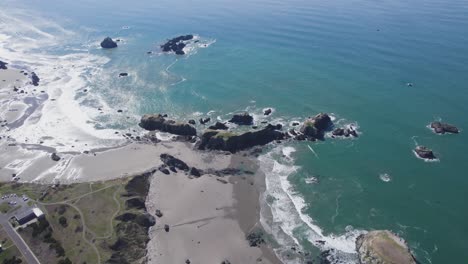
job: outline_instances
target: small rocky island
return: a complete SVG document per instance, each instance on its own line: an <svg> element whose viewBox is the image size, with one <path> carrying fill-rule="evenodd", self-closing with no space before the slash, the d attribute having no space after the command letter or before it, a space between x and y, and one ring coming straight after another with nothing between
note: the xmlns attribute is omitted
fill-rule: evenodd
<svg viewBox="0 0 468 264"><path fill-rule="evenodd" d="M436 158L436 157L432 150L424 146L417 146L414 150L415 154L419 157L426 160L435 160Z"/></svg>
<svg viewBox="0 0 468 264"><path fill-rule="evenodd" d="M163 52L171 52L171 51L178 55L183 55L185 54L184 50L183 50L186 45L186 41L192 40L194 38L193 35L183 35L171 39L169 40L165 43L160 46Z"/></svg>
<svg viewBox="0 0 468 264"><path fill-rule="evenodd" d="M111 38L110 37L106 37L100 44L101 47L105 49L110 49L118 47L117 43Z"/></svg>
<svg viewBox="0 0 468 264"><path fill-rule="evenodd" d="M433 122L430 125L434 132L438 134L452 133L455 134L459 133L459 129L455 126L450 124L444 123L437 121Z"/></svg>
<svg viewBox="0 0 468 264"><path fill-rule="evenodd" d="M359 257L359 263L364 264L417 264L417 261L411 253L405 241L391 232L386 230L370 231L366 234L360 235L356 241L356 247Z"/></svg>

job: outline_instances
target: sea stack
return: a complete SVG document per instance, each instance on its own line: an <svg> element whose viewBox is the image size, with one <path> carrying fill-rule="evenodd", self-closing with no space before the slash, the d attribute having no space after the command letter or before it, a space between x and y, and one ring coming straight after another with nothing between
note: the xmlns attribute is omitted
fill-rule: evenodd
<svg viewBox="0 0 468 264"><path fill-rule="evenodd" d="M431 149L428 148L424 146L417 146L414 150L415 154L419 157L423 159L429 160L433 160L437 158L436 157Z"/></svg>
<svg viewBox="0 0 468 264"><path fill-rule="evenodd" d="M111 39L113 38L107 37L100 43L102 44L100 44L102 48L107 49L115 48L117 47L117 43L116 42Z"/></svg>
<svg viewBox="0 0 468 264"><path fill-rule="evenodd" d="M431 127L434 131L435 133L439 134L452 133L456 134L459 133L459 129L455 126L450 124L444 123L437 121L431 123Z"/></svg>
<svg viewBox="0 0 468 264"><path fill-rule="evenodd" d="M405 241L388 230L378 230L376 231L372 231L366 234L360 235L356 241L356 248L359 258L359 263L364 264L416 264L417 262L413 255L411 253Z"/></svg>

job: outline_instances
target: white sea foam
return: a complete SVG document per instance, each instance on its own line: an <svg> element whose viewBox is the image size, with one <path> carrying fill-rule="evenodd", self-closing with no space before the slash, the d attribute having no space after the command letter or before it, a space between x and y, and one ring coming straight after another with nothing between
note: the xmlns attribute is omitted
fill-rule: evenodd
<svg viewBox="0 0 468 264"><path fill-rule="evenodd" d="M34 89L46 91L50 99L39 106L33 114L25 120L23 126L10 130L8 135L20 142L39 143L45 135L54 139L47 141L48 146L54 147L60 151L83 150L95 147L102 147L121 139L116 137L112 131L104 129L98 130L94 127L95 123L90 116L91 109L82 107L76 99L77 92L89 88L86 75L93 74L98 74L102 65L106 64L109 60L102 56L91 55L87 52L79 51L63 55L57 55L47 52L48 49L58 46L63 46L69 39L76 37L76 33L66 30L56 23L43 18L37 14L31 14L22 10L2 10L0 14L0 32L0 56L14 65L18 65L29 71L34 71L41 78L39 87L24 87L30 91ZM28 96L35 96L32 91Z"/></svg>
<svg viewBox="0 0 468 264"><path fill-rule="evenodd" d="M266 230L272 233L279 243L287 247L292 245L300 247L300 238L296 237L295 228L305 228L307 240L322 250L333 249L334 254L331 260L332 262L341 261L340 263L356 263L355 238L365 231L355 230L349 226L346 233L341 235L325 235L320 227L316 225L311 217L302 211L308 207L302 196L296 192L288 179L289 176L297 171L299 167L294 165L294 160L289 158L281 159L281 154L291 157L291 155L295 150L291 147L286 148L279 146L268 153L259 157L261 169L266 175L266 191L265 196L274 198L272 202L266 202L271 210L273 219L269 221L262 212L261 223L267 226ZM279 257L284 259L286 249L279 250L277 252ZM286 263L291 263L289 259Z"/></svg>
<svg viewBox="0 0 468 264"><path fill-rule="evenodd" d="M379 175L379 177L382 181L386 182L390 182L391 181L391 177L390 175L386 173L383 173Z"/></svg>

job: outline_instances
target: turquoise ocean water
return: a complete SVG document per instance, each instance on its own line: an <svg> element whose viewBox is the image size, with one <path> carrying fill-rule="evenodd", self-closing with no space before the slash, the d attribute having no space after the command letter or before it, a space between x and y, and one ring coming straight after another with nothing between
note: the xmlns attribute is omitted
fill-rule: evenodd
<svg viewBox="0 0 468 264"><path fill-rule="evenodd" d="M362 230L389 229L405 238L421 263L468 263L468 166L466 154L468 150L467 128L468 96L468 2L461 0L444 1L360 0L348 1L300 0L280 1L276 0L116 1L3 0L0 4L3 14L0 23L8 23L12 17L40 28L54 36L59 35L57 42L36 52L59 55L83 52L109 60L99 65L99 75L83 71L90 92L115 109L124 109L134 117L126 120L114 119L110 116L97 117L96 129L108 128L123 129L135 126L137 117L147 112L164 112L181 119L197 118L209 115L225 120L235 111L248 110L261 118L262 108L272 107L276 110L268 120L286 124L322 112L333 113L336 122L343 124L353 123L359 126L360 138L352 140L328 139L320 143L292 142L282 147L272 147L261 158L270 192L265 199L274 212L270 230L279 242L289 246L298 243L305 249L316 253L317 240L326 240L326 245L320 250L335 249L337 258L351 262L355 259L349 247L353 245L353 237ZM184 57L158 54L158 45L166 39L181 34L197 34L207 47L196 47ZM436 135L426 127L432 120L441 120L458 125L462 131L459 135ZM440 162L425 162L415 157L412 151L416 143L431 147L440 158ZM107 35L122 39L118 49L107 51L98 48L98 43ZM100 104L95 100L80 99L84 108ZM116 78L119 72L130 72L129 78ZM71 33L65 34L50 24L57 24ZM319 183L310 183L310 177L316 177ZM39 18L28 22L29 15ZM287 251L277 250L280 255Z"/></svg>

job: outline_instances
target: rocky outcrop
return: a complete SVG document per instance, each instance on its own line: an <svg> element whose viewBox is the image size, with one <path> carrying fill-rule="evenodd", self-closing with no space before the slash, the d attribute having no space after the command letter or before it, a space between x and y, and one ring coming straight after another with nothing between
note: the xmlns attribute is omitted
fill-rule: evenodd
<svg viewBox="0 0 468 264"><path fill-rule="evenodd" d="M100 43L100 44L102 48L107 49L116 48L118 46L116 42L111 39L113 38L107 37Z"/></svg>
<svg viewBox="0 0 468 264"><path fill-rule="evenodd" d="M285 134L282 132L277 130L275 126L269 126L260 130L242 133L243 134L238 134L225 131L219 131L209 130L205 131L201 138L201 140L198 144L198 149L205 150L203 149L215 150L219 150L228 151L233 153L256 146L263 145L267 144L273 141L285 139Z"/></svg>
<svg viewBox="0 0 468 264"><path fill-rule="evenodd" d="M360 235L356 241L356 249L358 253L359 261L362 264L416 264L417 262L403 239L402 239L391 232L386 230L381 230L379 231L372 231L366 234Z"/></svg>
<svg viewBox="0 0 468 264"><path fill-rule="evenodd" d="M128 75L128 73L122 72L124 73L120 73L119 76L120 77L127 77Z"/></svg>
<svg viewBox="0 0 468 264"><path fill-rule="evenodd" d="M252 125L253 123L253 117L247 113L244 113L240 114L236 114L228 121L231 123L233 123L239 125Z"/></svg>
<svg viewBox="0 0 468 264"><path fill-rule="evenodd" d="M31 74L31 82L34 86L38 86L39 84L40 78L35 74L37 73L33 72Z"/></svg>
<svg viewBox="0 0 468 264"><path fill-rule="evenodd" d="M209 127L208 129L217 130L227 130L228 128L225 124L220 122L216 122L216 124Z"/></svg>
<svg viewBox="0 0 468 264"><path fill-rule="evenodd" d="M184 36L179 36L169 40L165 43L161 45L161 48L163 52L171 52L171 51L178 55L184 55L185 53L183 50L186 45L185 41L188 41L193 39L193 35L182 35Z"/></svg>
<svg viewBox="0 0 468 264"><path fill-rule="evenodd" d="M55 153L54 152L51 156L51 159L54 161L59 161L61 158Z"/></svg>
<svg viewBox="0 0 468 264"><path fill-rule="evenodd" d="M271 114L272 113L272 109L270 108L266 109L263 111L263 112L265 116L267 116Z"/></svg>
<svg viewBox="0 0 468 264"><path fill-rule="evenodd" d="M171 168L171 167L179 169L179 170L188 171L190 170L189 166L183 161L172 156L168 154L161 154L160 157L161 161L167 166Z"/></svg>
<svg viewBox="0 0 468 264"><path fill-rule="evenodd" d="M8 69L6 65L9 64L0 60L0 69L4 70Z"/></svg>
<svg viewBox="0 0 468 264"><path fill-rule="evenodd" d="M436 157L432 150L424 146L417 146L414 150L415 154L419 157L423 159L431 160L436 159Z"/></svg>
<svg viewBox="0 0 468 264"><path fill-rule="evenodd" d="M304 123L300 129L300 131L306 138L311 139L323 139L325 131L331 128L333 125L332 121L328 114L324 113L320 113L314 117L307 120Z"/></svg>
<svg viewBox="0 0 468 264"><path fill-rule="evenodd" d="M189 124L183 123L179 123L172 120L166 120L163 115L159 114L147 114L142 117L139 125L144 129L151 131L157 130L183 136L196 136L196 129Z"/></svg>
<svg viewBox="0 0 468 264"><path fill-rule="evenodd" d="M250 233L249 233L246 238L248 241L248 242L251 247L260 247L261 244L265 243L265 241L263 237L263 232L259 231L254 231Z"/></svg>
<svg viewBox="0 0 468 264"><path fill-rule="evenodd" d="M134 208L132 209L146 209L145 202L146 201L139 197L137 197L126 200L126 205L128 209Z"/></svg>
<svg viewBox="0 0 468 264"><path fill-rule="evenodd" d="M435 133L441 134L450 133L459 133L459 129L456 126L449 124L436 121L431 123L431 127Z"/></svg>
<svg viewBox="0 0 468 264"><path fill-rule="evenodd" d="M210 119L212 118L207 117L209 118L200 118L199 120L200 124L204 125L212 120Z"/></svg>

